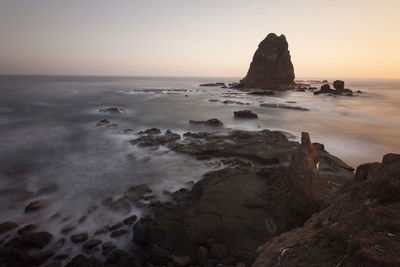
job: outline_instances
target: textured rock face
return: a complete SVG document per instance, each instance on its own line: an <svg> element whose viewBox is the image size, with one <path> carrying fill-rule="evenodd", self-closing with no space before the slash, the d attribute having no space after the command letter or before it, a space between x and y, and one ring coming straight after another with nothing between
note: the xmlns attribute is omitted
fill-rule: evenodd
<svg viewBox="0 0 400 267"><path fill-rule="evenodd" d="M259 45L255 53L246 77L240 81L240 88L261 88L272 89L293 87L294 83L295 74L294 76L294 69L288 48L288 44L285 36L283 35L278 36L271 32Z"/></svg>
<svg viewBox="0 0 400 267"><path fill-rule="evenodd" d="M400 232L400 154L388 154L383 157L382 163L370 163L359 166L354 179L345 184L339 191L333 202L325 209L315 214L301 227L274 238L258 249L259 257L252 267L266 266L400 266L400 241L398 233Z"/></svg>

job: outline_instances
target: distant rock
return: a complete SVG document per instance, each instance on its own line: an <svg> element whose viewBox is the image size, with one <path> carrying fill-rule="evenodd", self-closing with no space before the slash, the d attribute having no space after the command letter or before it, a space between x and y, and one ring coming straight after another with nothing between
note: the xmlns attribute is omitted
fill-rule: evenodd
<svg viewBox="0 0 400 267"><path fill-rule="evenodd" d="M115 107L109 107L107 108L99 109L99 112L114 114L126 113L126 112L123 108Z"/></svg>
<svg viewBox="0 0 400 267"><path fill-rule="evenodd" d="M234 117L237 118L256 119L258 118L258 115L254 113L250 110L242 110L240 111L235 111L234 113Z"/></svg>
<svg viewBox="0 0 400 267"><path fill-rule="evenodd" d="M225 83L221 82L216 82L218 83L210 83L200 84L200 86L205 87L213 87L222 86L226 86Z"/></svg>
<svg viewBox="0 0 400 267"><path fill-rule="evenodd" d="M262 107L268 108L285 109L292 110L305 111L309 111L309 109L297 106L290 105L284 104L267 103L263 103L259 105Z"/></svg>
<svg viewBox="0 0 400 267"><path fill-rule="evenodd" d="M274 33L270 33L259 45L255 53L246 77L241 80L239 87L244 88L256 88L269 89L290 88L295 85L294 80L295 77L294 72L294 68L291 59L287 41L285 35L278 36Z"/></svg>
<svg viewBox="0 0 400 267"><path fill-rule="evenodd" d="M223 123L219 120L215 118L214 119L210 119L206 121L202 121L190 120L189 123L195 125L201 125L215 127L223 127Z"/></svg>
<svg viewBox="0 0 400 267"><path fill-rule="evenodd" d="M276 94L275 93L269 90L256 90L258 91L253 91L248 93L248 94L255 95L264 95L268 96Z"/></svg>
<svg viewBox="0 0 400 267"><path fill-rule="evenodd" d="M349 89L345 89L344 86L345 85L344 81L338 80L337 80L333 82L333 85L335 89L331 89L329 84L326 84L322 85L320 90L314 92L314 95L325 94L345 95L353 96L353 91Z"/></svg>
<svg viewBox="0 0 400 267"><path fill-rule="evenodd" d="M110 124L110 121L106 119L104 119L100 121L95 125L98 126L105 126Z"/></svg>

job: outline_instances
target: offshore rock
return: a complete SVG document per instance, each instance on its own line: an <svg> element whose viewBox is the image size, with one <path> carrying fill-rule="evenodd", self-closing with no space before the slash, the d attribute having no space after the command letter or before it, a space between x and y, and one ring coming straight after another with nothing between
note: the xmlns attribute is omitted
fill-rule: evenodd
<svg viewBox="0 0 400 267"><path fill-rule="evenodd" d="M294 79L295 78L294 69L291 59L287 41L284 35L277 36L275 33L270 33L259 45L255 53L246 77L241 80L239 87L242 88L256 88L269 89L290 88L295 86Z"/></svg>

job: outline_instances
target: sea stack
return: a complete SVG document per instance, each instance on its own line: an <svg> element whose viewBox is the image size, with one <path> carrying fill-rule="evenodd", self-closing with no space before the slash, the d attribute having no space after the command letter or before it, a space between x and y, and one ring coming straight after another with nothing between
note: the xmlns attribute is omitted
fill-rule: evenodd
<svg viewBox="0 0 400 267"><path fill-rule="evenodd" d="M294 80L295 77L294 72L294 68L291 59L290 53L288 49L288 43L284 35L277 36L275 33L270 33L259 45L255 53L246 77L241 80L239 87L242 88L251 88L274 89L292 88L295 85Z"/></svg>

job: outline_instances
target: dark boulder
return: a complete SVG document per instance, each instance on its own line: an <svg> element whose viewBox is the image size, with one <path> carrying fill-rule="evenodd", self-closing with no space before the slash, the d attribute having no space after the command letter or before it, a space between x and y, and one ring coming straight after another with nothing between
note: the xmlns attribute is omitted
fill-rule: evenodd
<svg viewBox="0 0 400 267"><path fill-rule="evenodd" d="M49 201L45 199L41 199L43 200L37 200L30 203L26 206L25 211L26 212L30 212L34 211L47 207L49 203Z"/></svg>
<svg viewBox="0 0 400 267"><path fill-rule="evenodd" d="M336 90L340 90L339 91L344 89L344 85L345 85L344 81L338 80L336 80L333 82L333 86Z"/></svg>
<svg viewBox="0 0 400 267"><path fill-rule="evenodd" d="M85 241L87 240L89 236L88 233L84 232L86 233L75 234L77 235L72 235L71 238L72 242L76 243L80 243Z"/></svg>
<svg viewBox="0 0 400 267"><path fill-rule="evenodd" d="M235 111L234 113L234 117L237 118L256 119L258 118L258 115L254 113L250 110L242 110L240 111Z"/></svg>
<svg viewBox="0 0 400 267"><path fill-rule="evenodd" d="M239 87L244 88L259 88L266 89L289 88L295 86L294 79L295 78L293 65L291 61L290 53L288 49L288 44L285 36L283 35L278 36L271 32L259 45L255 53L246 77L241 80Z"/></svg>

